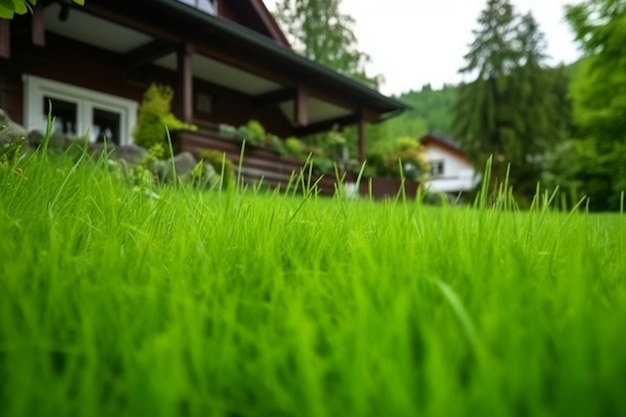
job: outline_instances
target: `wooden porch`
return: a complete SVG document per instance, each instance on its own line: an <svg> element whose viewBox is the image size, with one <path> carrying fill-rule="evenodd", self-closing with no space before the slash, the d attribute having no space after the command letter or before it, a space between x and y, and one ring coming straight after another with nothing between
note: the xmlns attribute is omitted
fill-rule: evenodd
<svg viewBox="0 0 626 417"><path fill-rule="evenodd" d="M332 196L348 184L356 185L358 174L353 172L339 172L339 182L335 173L325 174L320 173L306 165L306 161L287 155L281 155L271 149L242 142L236 139L228 137L220 133L216 127L210 129L203 129L199 131L180 131L175 136L174 146L177 152L188 151L199 159L202 152L209 149L224 152L233 163L236 175L241 177L244 183L252 185L261 184L272 189L286 190L289 184L294 181L293 177L300 178L301 173L308 186L315 184L319 195ZM360 196L367 197L371 196L375 199L380 200L399 196L403 187L406 198L413 199L417 194L419 183L408 179L403 183L400 179L383 177L364 178L360 182L358 192ZM346 192L345 188L338 192ZM243 160L241 160L243 146Z"/></svg>

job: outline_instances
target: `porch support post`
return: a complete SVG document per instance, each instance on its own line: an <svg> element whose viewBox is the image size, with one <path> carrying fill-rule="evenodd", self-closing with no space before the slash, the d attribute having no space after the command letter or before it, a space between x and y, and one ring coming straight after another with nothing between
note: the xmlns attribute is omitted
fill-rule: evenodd
<svg viewBox="0 0 626 417"><path fill-rule="evenodd" d="M9 59L10 57L10 20L0 19L0 58L4 58Z"/></svg>
<svg viewBox="0 0 626 417"><path fill-rule="evenodd" d="M43 6L41 2L35 6L33 10L32 19L31 40L33 44L37 46L44 47L45 45L45 25L43 11Z"/></svg>
<svg viewBox="0 0 626 417"><path fill-rule="evenodd" d="M358 129L359 160L362 164L366 158L366 149L367 145L366 140L365 121L362 112L359 112L359 118L357 127Z"/></svg>
<svg viewBox="0 0 626 417"><path fill-rule="evenodd" d="M179 113L182 121L186 123L193 123L193 70L192 66L193 48L190 44L186 43L179 48L177 55L178 83L178 91L176 91Z"/></svg>
<svg viewBox="0 0 626 417"><path fill-rule="evenodd" d="M308 95L307 91L303 86L298 86L296 92L294 111L294 118L296 125L301 126L307 126L309 123Z"/></svg>

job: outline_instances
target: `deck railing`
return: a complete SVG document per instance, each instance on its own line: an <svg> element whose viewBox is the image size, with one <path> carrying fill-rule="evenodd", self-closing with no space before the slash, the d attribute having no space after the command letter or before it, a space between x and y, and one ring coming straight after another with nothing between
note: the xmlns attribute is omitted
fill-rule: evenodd
<svg viewBox="0 0 626 417"><path fill-rule="evenodd" d="M227 137L216 131L198 130L200 131L183 131L177 136L176 147L178 151L188 151L198 158L204 150L211 149L225 152L227 157L232 160L237 174L248 184L256 184L260 182L266 186L273 188L280 187L283 191L294 177L301 174L308 185L317 183L317 191L322 195L334 195L340 187L344 187L344 191L350 193L356 191L357 174L350 172L340 173L340 181L337 181L335 172L324 175L308 168L303 160L291 156L281 155L271 149L247 144L243 150L243 161L239 162L242 154L242 143L236 139ZM403 187L406 198L415 198L419 184L415 181L407 180L403 182L395 178L376 178L362 178L358 191L361 196L371 196L376 199L393 198L399 194Z"/></svg>

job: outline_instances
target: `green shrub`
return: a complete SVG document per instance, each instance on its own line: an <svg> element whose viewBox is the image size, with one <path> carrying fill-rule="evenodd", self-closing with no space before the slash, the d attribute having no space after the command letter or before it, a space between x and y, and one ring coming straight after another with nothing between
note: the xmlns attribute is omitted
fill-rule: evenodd
<svg viewBox="0 0 626 417"><path fill-rule="evenodd" d="M380 176L400 177L402 175L415 180L425 180L430 172L430 164L426 157L423 146L415 139L410 137L401 137L392 141L380 142L371 148L367 156L368 165Z"/></svg>
<svg viewBox="0 0 626 417"><path fill-rule="evenodd" d="M273 150L280 155L285 155L289 152L288 151L284 143L278 136L271 134L267 134L266 137L267 142L272 150Z"/></svg>
<svg viewBox="0 0 626 417"><path fill-rule="evenodd" d="M257 120L251 119L246 125L247 132L248 136L246 139L252 144L257 145L263 144L266 140L266 132L264 128L261 123Z"/></svg>
<svg viewBox="0 0 626 417"><path fill-rule="evenodd" d="M205 150L200 155L203 162L208 163L212 166L217 174L221 176L222 189L228 189L234 184L235 178L234 166L232 161L227 157L225 153L217 150Z"/></svg>
<svg viewBox="0 0 626 417"><path fill-rule="evenodd" d="M300 140L294 137L288 137L285 142L285 146L288 152L292 155L298 157L305 157L307 152L307 146Z"/></svg>
<svg viewBox="0 0 626 417"><path fill-rule="evenodd" d="M138 120L133 133L135 142L138 145L148 149L152 148L155 144L164 144L165 154L166 157L171 156L167 142L166 128L171 132L176 130L187 129L196 130L195 126L183 122L175 117L171 111L171 103L174 93L171 87L152 83L145 93L141 104L139 110Z"/></svg>
<svg viewBox="0 0 626 417"><path fill-rule="evenodd" d="M315 171L322 174L330 174L334 172L335 164L333 160L325 156L317 155L312 155L311 162Z"/></svg>
<svg viewBox="0 0 626 417"><path fill-rule="evenodd" d="M231 125L227 124L220 124L219 127L219 133L224 136L228 137L233 138L237 135L237 128Z"/></svg>

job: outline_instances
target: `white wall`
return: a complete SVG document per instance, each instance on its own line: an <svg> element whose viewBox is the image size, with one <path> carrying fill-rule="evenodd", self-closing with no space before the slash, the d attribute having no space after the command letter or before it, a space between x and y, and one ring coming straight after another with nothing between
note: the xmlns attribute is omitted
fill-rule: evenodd
<svg viewBox="0 0 626 417"><path fill-rule="evenodd" d="M427 185L428 189L435 192L457 193L461 191L468 191L474 188L476 184L480 181L480 175L476 175L475 171L472 166L465 160L441 147L430 144L425 145L426 154L429 161L444 160L444 170L443 175L432 179Z"/></svg>

